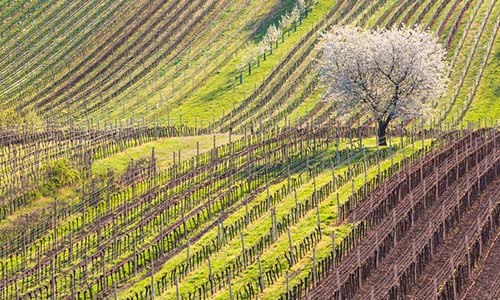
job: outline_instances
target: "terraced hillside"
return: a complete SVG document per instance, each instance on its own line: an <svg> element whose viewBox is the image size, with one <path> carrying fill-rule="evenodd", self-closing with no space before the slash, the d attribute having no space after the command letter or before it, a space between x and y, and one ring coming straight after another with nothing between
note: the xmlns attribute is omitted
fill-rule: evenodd
<svg viewBox="0 0 500 300"><path fill-rule="evenodd" d="M132 300L251 299L395 299L500 299L498 282L500 194L497 187L500 162L497 120L500 113L500 2L496 0L322 0L314 1L278 0L121 0L58 1L52 0L0 1L0 295L0 299L128 299ZM321 33L341 24L368 28L421 27L435 33L448 51L450 83L444 98L434 100L435 116L426 120L414 120L388 128L388 146L378 146L374 121L357 107L350 116L340 116L331 104L323 100L317 65ZM266 32L275 24L283 32L269 44Z"/></svg>
<svg viewBox="0 0 500 300"><path fill-rule="evenodd" d="M269 25L295 6L294 0L270 1L93 1L87 2L17 1L5 3L2 42L0 89L2 102L17 108L20 114L35 111L40 117L64 123L71 119L82 122L88 118L110 122L143 119L154 122L220 130L268 127L287 123L298 124L314 119L325 120L334 115L320 99L321 91L317 85L317 75L312 65L317 53L313 46L318 42L319 32L337 24L352 24L371 28L398 26L421 26L437 33L449 51L451 84L449 92L439 104L437 119L458 123L463 119L472 121L487 110L489 116L495 118L496 81L497 41L499 6L496 1L482 0L404 1L378 0L374 1L320 0L306 15L304 11L297 24L283 29L284 35L271 54L269 48L265 61L262 53L254 60L251 75L244 74L240 84L237 66L250 46L259 42Z"/></svg>

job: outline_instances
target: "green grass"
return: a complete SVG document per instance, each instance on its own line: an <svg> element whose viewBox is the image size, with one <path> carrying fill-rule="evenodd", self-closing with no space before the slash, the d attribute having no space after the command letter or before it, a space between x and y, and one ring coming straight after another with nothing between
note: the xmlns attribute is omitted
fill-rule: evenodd
<svg viewBox="0 0 500 300"><path fill-rule="evenodd" d="M142 80L134 83L133 87L138 87L138 93L128 92L115 98L101 110L95 113L96 118L111 108L110 115L111 119L122 119L146 113L143 99L148 99L150 106L160 103L158 90L152 90L157 84L163 95L164 105L155 110L149 110L145 118L156 119L163 124L178 124L181 115L185 125L203 127L225 115L244 100L273 70L300 40L335 4L338 0L321 0L296 31L286 35L285 39L259 66L254 65L251 76L244 73L242 85L238 83L236 67L244 53L243 44L249 41L254 44L259 41L270 23L275 23L284 12L292 10L295 0L261 0L248 2L248 12L260 8L252 18L235 18L228 29L214 43L209 52L210 56L208 80L202 83L203 69L196 71L191 67L185 70L201 85L187 97L181 97L178 93L180 87L185 93L191 85L190 76L186 86L182 86L183 69L191 50L187 50L170 66L159 66ZM181 152L181 159L186 160L196 155L198 142L200 154L213 148L213 135L161 139L131 148L107 158L93 162L93 175L105 175L108 169L113 169L119 174L123 173L132 159L136 160L150 156L154 147L159 169L164 169L172 165L173 153ZM464 121L475 121L486 118L496 120L500 117L500 41L497 37L487 66L471 107L465 116ZM55 199L69 205L77 203L81 197L78 186L67 186L57 190L53 195L39 198L0 222L0 230L7 239L9 234L19 234L25 214L34 214L51 208ZM337 244L350 230L352 224L336 225L337 210L335 198L334 193L320 203L321 224L324 237L315 248L318 261L330 254L331 248L330 234L335 231ZM448 118L455 117L460 106L464 103L478 72L500 8L498 2L491 15L454 108ZM484 1L467 35L463 49L459 53L456 66L451 75L450 89L441 104L447 103L460 76L489 3ZM237 237L227 242L223 249L211 257L214 273L221 270L241 253L241 240ZM292 101L294 96L299 95L306 85L301 83L295 92L274 111L268 114L263 112L271 106L301 69L299 68L288 80L271 101L264 105L249 118L240 122L238 126L242 127L253 119L262 116L264 122ZM317 88L286 117L292 125L311 113L321 100L322 88ZM243 230L246 247L254 245L262 235L268 232L271 225L270 217L266 214ZM278 259L284 261L283 253L288 250L288 240L285 234L262 253L262 264L264 270ZM206 261L180 281L180 292L185 294L207 279L209 270ZM290 228L293 242L298 243L316 227L316 213L312 209L300 222ZM312 266L312 251L290 268L290 287L306 275ZM141 290L150 283L149 278L143 279L146 271L142 271L134 278L129 279L120 290L120 298ZM256 262L231 281L233 295L248 282L256 279L258 270ZM284 292L285 276L281 276L273 286L268 286L258 299L276 299ZM231 18L247 4L237 1L212 23L215 28ZM184 261L187 253L186 248L160 268L157 274L169 274L173 268ZM276 204L277 220L287 214L294 205L293 193ZM192 254L217 236L217 229L212 229L189 248ZM376 21L397 0L389 0L367 20L366 27L371 27ZM297 189L297 197L302 200L314 191L311 179ZM451 57L476 1L465 15L449 54ZM332 179L330 171L326 170L315 178L318 188ZM349 183L339 188L341 202L346 201L352 190ZM211 36L205 36L194 44L198 53L210 43ZM230 224L245 214L244 207L229 216L224 223ZM223 52L226 36L230 36L229 50L236 53L226 60ZM164 76L169 79L165 87L152 81L157 70L161 71L160 82ZM175 289L170 288L155 299L175 299ZM441 40L445 40L456 15L462 7L461 3L447 25ZM216 146L228 143L228 134L216 134ZM216 293L213 299L228 299L228 288ZM435 23L433 30L438 26L450 8L449 3ZM437 1L423 19L424 25L438 6ZM63 225L81 216L77 213L57 223ZM355 178L355 189L362 186L365 178L361 175ZM368 169L368 180L377 174L376 165ZM370 151L374 151L374 138L364 140ZM281 188L286 180L270 186L271 193ZM411 24L428 2L426 1L409 20ZM170 95L170 79L175 80L176 94ZM257 195L254 203L266 198L266 191ZM382 171L390 166L390 159L381 163ZM203 57L198 55L192 62L203 63ZM340 173L347 169L345 163L336 170ZM402 159L402 153L397 153L394 158L396 162ZM118 260L125 259L130 253L125 251ZM358 152L352 162L360 161L361 156ZM154 238L152 234L145 239L144 245ZM107 270L117 261L106 262ZM243 110L248 111L256 103L252 103ZM406 156L411 152L411 147L407 147ZM291 176L298 177L302 169ZM50 230L44 234L45 239L50 235ZM136 32L133 39L142 33ZM176 65L181 66L179 70L174 69ZM137 221L127 227L136 226ZM122 108L121 101L127 101ZM283 125L284 117L278 123ZM341 148L346 148L346 144L342 143ZM305 78L313 77L312 73ZM8 3L2 0L0 4ZM145 80L147 84L143 90Z"/></svg>
<svg viewBox="0 0 500 300"><path fill-rule="evenodd" d="M316 247L318 260L327 255L331 250L331 240L329 237L334 230L338 237L344 237L350 230L350 225L335 226L336 212L336 194L333 193L319 205L323 238ZM296 243L313 230L317 224L317 219L316 212L312 209L300 223L292 226L291 233L292 239ZM286 236L282 236L280 240L260 257L264 265L273 263L282 256L284 252L288 250L288 241ZM311 252L295 264L289 271L292 275L290 279L290 285L293 285L296 280L302 275L307 273L312 265L312 252ZM233 280L233 292L242 288L250 278L256 278L258 273L256 266L244 272L242 276ZM274 285L265 289L263 294L259 295L259 299L277 299L280 294L284 292L284 283L275 283ZM338 189L341 203L346 201L351 192L351 184L347 183ZM327 171L316 178L317 185L320 186L331 179L331 172ZM313 185L310 183L297 197L309 195L313 192ZM364 183L364 174L355 178L355 189L360 188ZM369 180L377 175L377 167L373 166L368 171L367 176ZM215 299L227 299L228 295L228 289L216 294ZM381 165L381 171L391 166L390 159L385 161ZM267 225L261 227L264 233L270 226L270 219L264 220ZM399 161L403 157L400 152L393 157L395 162ZM373 150L373 139L366 144ZM406 156L411 153L411 149L405 149ZM346 168L345 164L338 172L343 172ZM278 211L284 211L280 208L277 208L277 217L279 220L279 215ZM363 157L358 154L357 160L359 160ZM416 143L417 149L420 145ZM339 238L336 242L340 242Z"/></svg>
<svg viewBox="0 0 500 300"><path fill-rule="evenodd" d="M109 167L119 174L122 174L132 159L136 160L142 158L150 156L152 148L154 147L159 169L164 169L172 164L174 150L177 156L179 149L181 152L181 160L186 160L196 155L196 144L199 143L200 154L213 148L213 135L198 136L169 138L161 139L128 149L105 159L94 161L92 167L94 176L105 175ZM5 235L16 232L20 226L25 226L25 215L37 215L52 207L56 198L60 206L63 205L74 205L80 202L81 192L80 194L78 185L72 185L57 189L53 195L38 198L29 203L21 209L15 212L4 220L0 221L0 230ZM215 134L216 147L228 143L229 139L229 134ZM67 220L59 220L59 225L64 225L69 221ZM233 135L232 138L233 141L240 137Z"/></svg>
<svg viewBox="0 0 500 300"><path fill-rule="evenodd" d="M395 4L393 3L400 2L397 0L388 0L384 5L371 16L368 20L365 25L366 28L372 28L376 23L379 18L389 9ZM390 16L390 14L388 18L389 20Z"/></svg>
<svg viewBox="0 0 500 300"><path fill-rule="evenodd" d="M55 191L54 195L40 197L40 198L33 201L28 205L10 215L5 219L0 221L0 231L13 229L20 224L22 224L24 216L40 210L46 209L54 204L55 199L60 203L69 201L76 196L76 192L70 187L64 187Z"/></svg>
<svg viewBox="0 0 500 300"><path fill-rule="evenodd" d="M335 3L335 0L325 0L320 2L303 22L302 26L297 26L297 32L291 33L290 37L287 36L284 43L279 45L278 49L273 49L273 55L267 55L267 60L260 63L260 67L253 68L252 75L248 76L244 76L242 84L238 84L236 66L240 61L244 51L240 51L235 57L230 60L214 74L210 74L210 78L206 83L187 99L185 99L180 107L173 108L169 115L176 116L182 115L186 125L194 126L196 118L199 125L200 123L209 124L214 119L216 120L221 117L244 100L244 98L252 93L255 86L258 86L269 74L273 69L287 54L292 48L318 21L322 19ZM157 119L164 123L168 122L167 117L167 110L160 108L159 112L161 116Z"/></svg>
<svg viewBox="0 0 500 300"><path fill-rule="evenodd" d="M213 269L216 270L223 267L228 260L233 259L239 254L240 247L238 237L230 241L224 248L211 258ZM265 227L270 225L269 220L263 217L261 222L255 221L244 230L245 242L248 247L259 238L262 233L266 231ZM193 284L203 281L208 273L207 261L186 278L181 282L187 281ZM188 251L185 249L177 255L169 260L161 269L160 273L169 272L175 266L184 261ZM206 233L197 243L190 246L190 252L194 253L211 240L217 237L217 230L216 228ZM283 212L287 212L293 205L293 193L284 199L276 206L277 220ZM226 218L224 224L230 224L246 214L244 206ZM297 191L298 197L309 194L312 190L311 180L308 184L303 184ZM122 292L124 295L139 289L150 283L147 279L134 286L131 290ZM287 180L284 180L268 187L271 195L277 190L280 189ZM266 198L268 192L263 192L258 195L252 203L256 203ZM182 284L181 290L189 290L192 286ZM342 143L339 149L345 149L348 144ZM318 177L317 181L319 185L323 180ZM323 179L327 181L331 178L326 176ZM291 177L298 177L297 173ZM255 204L250 204L249 207L250 208ZM166 295L170 295L168 291Z"/></svg>
<svg viewBox="0 0 500 300"><path fill-rule="evenodd" d="M154 148L157 165L161 170L173 164L173 152L176 152L176 158L178 151L181 151L181 160L186 160L196 155L197 150L196 146L198 142L200 153L205 152L213 148L214 135L202 135L200 136L174 137L160 139L156 141L143 144L137 147L127 149L110 157L94 162L92 171L96 174L106 174L109 167L119 173L123 173L132 159L136 160L141 158L150 157L153 148ZM216 146L229 143L229 134L215 134L215 140ZM239 136L232 135L232 141L236 140Z"/></svg>
<svg viewBox="0 0 500 300"><path fill-rule="evenodd" d="M309 112L313 110L315 105L321 100L322 89L318 89L315 91L300 104L292 113L287 116L287 119L290 120L290 124L295 124L299 125L303 119L304 116Z"/></svg>
<svg viewBox="0 0 500 300"><path fill-rule="evenodd" d="M484 118L489 119L498 120L500 117L500 41L497 34L497 38L495 42L487 65L482 78L475 98L469 110L464 117L464 121L476 121Z"/></svg>
<svg viewBox="0 0 500 300"><path fill-rule="evenodd" d="M228 261L235 258L241 251L240 239L235 238L226 245L224 249L211 257L212 266L214 271L222 269ZM245 243L247 248L255 242L263 233L267 232L270 225L270 219L265 216L253 223L244 230ZM331 195L329 199L323 201L320 208L322 227L331 232L335 226L332 227L335 216L336 204L334 200L335 195ZM194 286L207 278L208 274L207 262L205 262L180 282L181 293L191 290ZM294 242L299 242L305 235L310 233L316 224L315 213L311 212L298 226L293 226L291 229ZM262 255L263 266L274 261L275 257L287 249L288 245L287 238L282 237ZM293 193L276 205L277 219L288 212L294 206ZM202 237L200 241L190 247L191 254L211 239L217 236L217 230L214 229ZM171 268L184 260L186 256L186 249L169 261L162 269L161 273L166 272ZM312 180L297 189L298 198L301 199L311 194L313 190ZM317 186L319 187L331 179L331 171L325 171L316 178ZM121 295L125 295L139 290L150 282L146 279L129 290L123 291ZM345 201L350 192L351 184L345 184L341 190L341 201ZM235 220L245 214L244 207L228 218L225 224L230 224L231 220ZM169 290L158 297L161 299L175 299L175 290ZM233 278L233 292L240 286L245 283L245 279ZM248 278L249 274L255 275L256 266L252 266L242 274L243 278ZM364 141L370 151L374 149L375 140L371 138ZM335 228L339 236L348 231L347 227ZM362 186L364 178L360 176L355 180L356 187ZM300 266L307 265L307 259L305 258L293 268L301 268ZM376 167L372 167L369 172L369 179L376 174ZM270 188L271 193L284 183L280 182ZM217 294L219 299L225 299L227 291ZM382 164L382 170L390 165L390 159ZM346 168L345 164L337 169L341 174ZM401 158L401 154L396 154L393 160L397 161ZM266 192L259 195L257 199L265 199ZM359 161L362 156L358 153L353 161ZM406 156L412 151L409 146L406 150ZM274 295L263 299L273 299ZM417 142L416 148L420 147Z"/></svg>
<svg viewBox="0 0 500 300"><path fill-rule="evenodd" d="M167 85L163 85L165 78L159 78L158 82L148 85L145 90L143 81L134 84L135 87L128 92L126 98L120 96L104 108L106 112L110 107L113 111L112 117L129 118L133 112L137 115L146 114L143 99L146 98L151 105L160 104L160 90L163 98L168 100L159 105L159 113L163 122L168 123L169 111L177 106L181 98L179 90L182 90L182 101L185 101L187 89L191 88L193 78L197 90L213 83L211 79L215 74L219 74L221 70L218 65L222 64L223 69L228 60L239 60L242 54L241 47L251 38L253 34L259 31L264 21L260 20L265 20L279 14L282 9L279 0L265 1L261 0L249 2L247 6L244 2L235 2L230 10L231 14L241 14L245 11L250 13L243 16L236 15L232 22L219 30L224 30L222 35L214 40L211 36L218 32L202 37L201 41L194 44L193 51L201 55L190 55L191 50L185 51L180 55L181 59L167 65L160 64L157 69L161 70L167 74ZM208 58L207 73L208 81L201 83L204 79L206 59L202 53L206 51ZM125 114L122 113L122 107L118 99L125 100ZM226 51L230 55L235 50L237 54L236 59L230 56L226 60ZM190 121L194 125L195 119L188 114L184 120ZM186 86L183 85L184 73L188 74ZM175 118L174 123L179 123L178 114L171 113ZM201 119L199 124L207 125L206 119ZM152 85L159 90L155 92L151 92ZM172 95L172 80L176 92ZM213 114L209 113L205 117L210 120ZM154 118L153 114L148 114L148 118ZM177 64L180 60L184 64ZM137 92L131 92L136 88ZM217 105L213 109L218 110ZM231 73L235 70L233 66ZM190 65L186 66L189 60ZM223 18L227 18L227 14Z"/></svg>
<svg viewBox="0 0 500 300"><path fill-rule="evenodd" d="M494 25L496 21L496 17L500 11L500 5L496 5L493 9L488 19L483 33L479 41L477 49L472 59L471 64L456 101L448 117L448 121L452 118L456 119L458 114L461 110L462 105L465 104L473 89L474 83L480 71L480 68L485 56L488 44L493 33ZM478 13L478 18L471 27L472 38L465 41L463 50L460 52L469 57L473 44L486 13L489 4L487 1L480 9ZM452 83L456 83L457 83L462 72L462 67L465 63L465 60L457 59L456 70L460 72L455 72L455 76L452 75ZM452 84L450 93L451 95L456 87ZM469 121L473 119L469 117Z"/></svg>
<svg viewBox="0 0 500 300"><path fill-rule="evenodd" d="M458 55L456 61L455 66L450 75L450 80L448 86L448 91L442 99L439 104L439 111L444 110L445 106L449 106L452 98L455 91L456 86L459 82L462 74L466 65L466 62L471 52L471 48L473 47L475 37L476 37L481 25L482 20L486 12L487 7L483 4L480 8L469 30L466 34L465 40L461 50ZM454 49L453 47L449 52L449 58L451 58ZM462 96L461 100L457 98L457 103L461 103L464 97ZM471 68L474 66L471 64ZM471 70L469 70L469 76Z"/></svg>

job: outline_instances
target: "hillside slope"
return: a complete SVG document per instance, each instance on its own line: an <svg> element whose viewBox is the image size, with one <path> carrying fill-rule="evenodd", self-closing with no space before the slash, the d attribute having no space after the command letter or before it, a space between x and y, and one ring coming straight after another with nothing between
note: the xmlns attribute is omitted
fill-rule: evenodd
<svg viewBox="0 0 500 300"><path fill-rule="evenodd" d="M294 0L252 1L93 1L87 2L17 1L18 5L6 4L0 37L4 41L0 58L0 98L2 104L16 107L21 113L33 112L50 121L66 124L70 118L79 121L89 118L109 122L144 119L161 124L179 124L212 130L247 129L273 126L290 122L298 124L314 119L323 120L334 114L319 98L321 93L317 86L316 73L312 65L316 52L317 33L332 25L352 24L371 28L397 25L422 26L436 32L448 49L451 68L450 93L440 101L438 117L449 121L476 120L479 112L496 112L497 89L495 85L498 56L499 1L472 0L412 1L378 0L374 1L320 0L295 26L287 27L278 47L253 61L251 75L243 71L241 83L238 66L250 48L258 43L271 23L276 23L285 12L291 12L296 4Z"/></svg>
<svg viewBox="0 0 500 300"><path fill-rule="evenodd" d="M497 253L500 212L498 183L500 135L492 126L500 115L500 0L319 0L299 11L297 0L85 0L0 0L0 201L0 299L122 299L133 300L252 299L282 300L319 299L400 299L407 296L416 299L455 299L452 293L483 295L479 288L487 286L500 295L500 288L489 280L493 271L487 264L499 260L487 253ZM435 117L388 129L388 146L378 146L371 118L355 108L344 124L329 102L323 102L316 64L321 33L331 26L353 25L371 29L418 25L435 33L448 51L450 85L442 99L435 99ZM296 9L295 22L288 22L278 40L257 48L269 30ZM478 264L466 265L471 255ZM456 260L445 261L450 252Z"/></svg>

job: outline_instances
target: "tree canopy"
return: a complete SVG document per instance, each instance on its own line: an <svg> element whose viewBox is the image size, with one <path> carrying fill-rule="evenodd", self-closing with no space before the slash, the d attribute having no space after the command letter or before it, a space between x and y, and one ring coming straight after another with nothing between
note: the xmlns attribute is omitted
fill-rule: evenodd
<svg viewBox="0 0 500 300"><path fill-rule="evenodd" d="M324 98L333 102L338 113L343 115L358 111L369 111L378 124L379 144L385 145L385 132L390 122L397 118L405 120L432 115L433 107L432 102L442 96L446 89L447 83L447 65L445 61L446 52L436 36L420 29L395 28L391 30L370 31L348 26L346 27L336 27L322 36L322 42L321 46L322 54L319 64L321 81L325 89Z"/></svg>

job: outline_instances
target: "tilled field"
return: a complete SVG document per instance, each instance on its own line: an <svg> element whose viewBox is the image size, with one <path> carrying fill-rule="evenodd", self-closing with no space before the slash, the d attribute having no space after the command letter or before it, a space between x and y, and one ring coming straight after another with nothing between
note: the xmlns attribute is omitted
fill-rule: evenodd
<svg viewBox="0 0 500 300"><path fill-rule="evenodd" d="M337 247L330 265L323 267L315 284L294 290L288 296L293 299L467 299L498 299L498 286L496 273L498 262L498 238L500 219L500 191L498 187L499 155L497 133L482 131L464 137L451 145L431 154L394 176L362 199L352 200L343 205L340 219L357 224L362 229L347 248Z"/></svg>
<svg viewBox="0 0 500 300"><path fill-rule="evenodd" d="M490 246L485 249L485 253L478 263L477 270L473 273L470 281L466 285L464 294L462 295L462 299L500 299L500 282L499 277L500 273L500 232L497 232L493 240L490 244Z"/></svg>

